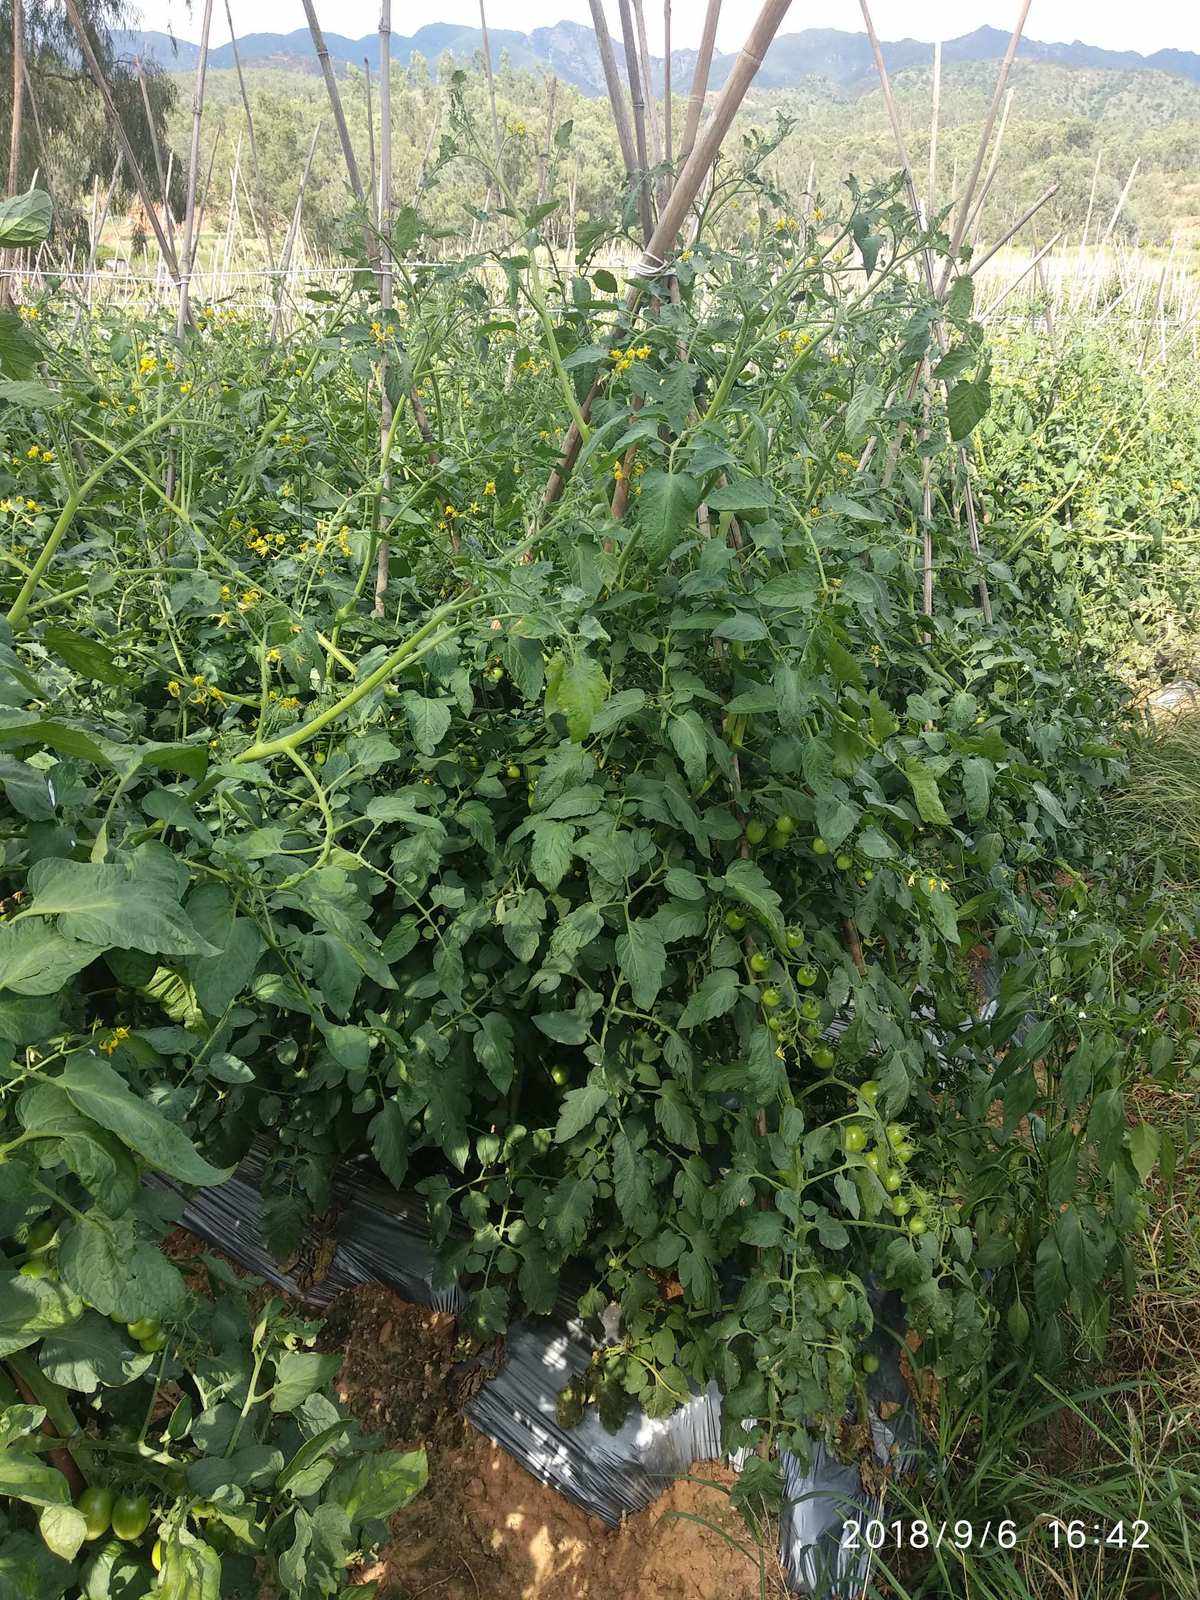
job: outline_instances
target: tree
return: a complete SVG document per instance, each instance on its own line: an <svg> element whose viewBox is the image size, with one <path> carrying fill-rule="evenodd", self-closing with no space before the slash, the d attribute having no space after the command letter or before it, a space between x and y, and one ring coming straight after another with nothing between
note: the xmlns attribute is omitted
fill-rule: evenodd
<svg viewBox="0 0 1200 1600"><path fill-rule="evenodd" d="M0 0L0 116L11 133L10 185L15 191L28 186L37 172L39 184L50 189L56 201L56 229L61 244L82 231L93 180L106 190L118 165L119 148L98 95L88 75L64 8L50 0ZM120 56L113 32L138 19L122 0L79 0L79 9L108 80L121 120L139 161L150 175L155 169L151 135L133 61ZM155 67L144 67L150 111L160 140L177 91L175 83ZM133 189L131 175L119 171L112 203L123 206ZM25 85L24 103L14 120L14 82L18 73ZM14 60L14 36L23 42L24 64Z"/></svg>

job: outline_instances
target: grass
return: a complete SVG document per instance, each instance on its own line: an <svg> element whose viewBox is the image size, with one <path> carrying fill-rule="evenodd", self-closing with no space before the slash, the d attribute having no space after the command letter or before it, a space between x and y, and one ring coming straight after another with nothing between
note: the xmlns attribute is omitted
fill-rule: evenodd
<svg viewBox="0 0 1200 1600"><path fill-rule="evenodd" d="M1175 1084L1142 1080L1128 1093L1128 1116L1162 1130L1172 1154L1152 1177L1148 1224L1138 1244L1138 1279L1130 1294L1115 1301L1105 1358L1082 1385L1059 1388L1028 1370L1008 1369L956 1410L942 1390L917 1473L892 1485L887 1517L949 1528L939 1551L881 1552L863 1594L871 1600L1186 1600L1200 1592L1200 1090L1186 1070ZM1124 858L1154 875L1158 891L1182 923L1189 922L1200 886L1200 714L1141 724L1128 741L1129 781L1114 798L1111 821ZM1015 1525L1015 1545L1008 1555L952 1538L955 1523L995 1529L1006 1518ZM1185 944L1163 981L1184 989L1189 1010L1200 1017L1200 965ZM1087 1542L1073 1549L1068 1525L1080 1523ZM1132 1544L1132 1522L1146 1523L1145 1537Z"/></svg>

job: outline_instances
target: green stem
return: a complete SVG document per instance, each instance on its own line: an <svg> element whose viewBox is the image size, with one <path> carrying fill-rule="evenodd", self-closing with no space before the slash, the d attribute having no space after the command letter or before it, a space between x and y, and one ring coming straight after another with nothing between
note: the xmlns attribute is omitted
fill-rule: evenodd
<svg viewBox="0 0 1200 1600"><path fill-rule="evenodd" d="M61 541L69 529L88 493L114 463L126 457L127 452L168 425L185 407L179 407L140 430L125 446L111 448L110 453L92 473L71 492L7 616L8 625L15 630L23 623L33 596Z"/></svg>
<svg viewBox="0 0 1200 1600"><path fill-rule="evenodd" d="M481 598L477 596L443 605L370 675L357 684L343 697L291 733L269 741L257 741L232 758L235 763L263 760L282 754L291 755L328 725L342 717L367 695L390 679L398 670L454 636L455 629L442 627L443 622L458 611L483 604Z"/></svg>

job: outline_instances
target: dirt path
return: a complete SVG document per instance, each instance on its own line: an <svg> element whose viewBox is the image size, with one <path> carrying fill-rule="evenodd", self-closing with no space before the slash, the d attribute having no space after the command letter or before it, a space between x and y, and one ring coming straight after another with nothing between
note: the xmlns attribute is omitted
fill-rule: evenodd
<svg viewBox="0 0 1200 1600"><path fill-rule="evenodd" d="M424 1443L430 1460L429 1487L393 1524L393 1541L356 1578L380 1580L379 1600L642 1600L759 1600L758 1558L733 1548L726 1537L690 1518L704 1518L747 1549L746 1531L721 1491L690 1481L675 1482L651 1508L612 1531L539 1482L462 1419L452 1390L457 1340L453 1317L403 1302L387 1290L372 1286L343 1296L330 1310L321 1346L343 1352L344 1364L337 1386L343 1401L358 1420L399 1448ZM692 1476L728 1485L735 1475L721 1464L696 1465ZM772 1597L783 1592L774 1573L766 1589Z"/></svg>

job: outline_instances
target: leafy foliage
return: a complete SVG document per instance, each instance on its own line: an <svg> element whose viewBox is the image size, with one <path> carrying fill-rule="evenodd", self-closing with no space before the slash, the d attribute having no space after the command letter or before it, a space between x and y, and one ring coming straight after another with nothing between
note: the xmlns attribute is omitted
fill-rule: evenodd
<svg viewBox="0 0 1200 1600"><path fill-rule="evenodd" d="M71 1321L64 1293L122 1313L147 1294L161 1317L178 1316L175 1284L130 1217L135 1156L197 1180L268 1139L267 1221L282 1252L329 1199L336 1162L362 1150L424 1197L442 1273L469 1288L474 1326L497 1332L520 1307L544 1313L582 1277L581 1314L620 1325L594 1390L615 1417L621 1392L658 1416L715 1378L732 1440L836 1441L877 1320L876 1288L897 1293L922 1357L955 1392L974 1385L996 1352L1026 1339L1046 1368L1103 1343L1110 1282L1127 1262L1153 1154L1125 1128L1127 1075L1174 1064L1173 1018L1147 1023L1113 975L1121 936L1090 910L1095 805L1121 764L1097 733L1118 718L1123 691L991 550L977 562L962 523L962 438L978 433L989 396L969 289L952 292L946 319L970 358L922 442L913 374L941 360L936 314L909 265L945 235L915 236L897 183L848 188L843 215L796 224L750 255L700 238L675 262L680 294L623 310L615 278L582 254L569 278L546 275L501 156L503 315L487 302L475 261L401 273L391 314L355 283L280 349L255 326L203 314L181 347L161 327L100 319L73 343L46 317L45 367L70 407L5 414L27 502L12 515L19 557L0 657L7 906L0 1022L32 1125L61 1142L80 1181L117 1185L125 1207L75 1221L59 1249L64 1287L29 1308L45 1334ZM280 1578L316 1593L350 1547L346 1502L322 1501L292 1515ZM596 374L603 373L568 492L554 501L543 485ZM763 139L712 200L775 204ZM365 458L384 352L398 403L380 457ZM491 160L459 98L440 162ZM324 1371L302 1350L276 1364L275 1400ZM429 404L433 446L405 419L410 389ZM934 614L922 607L924 532L937 565ZM180 497L160 487L172 427ZM384 1493L337 1471L349 1503ZM382 618L367 608L385 538ZM998 1314L1013 1301L1028 1309L1023 1332ZM72 440L90 463L86 492L76 480ZM204 1425L224 1460L223 1412ZM997 621L976 608L985 576Z"/></svg>

